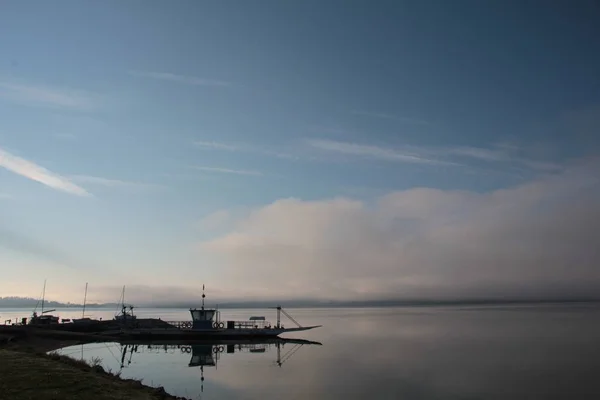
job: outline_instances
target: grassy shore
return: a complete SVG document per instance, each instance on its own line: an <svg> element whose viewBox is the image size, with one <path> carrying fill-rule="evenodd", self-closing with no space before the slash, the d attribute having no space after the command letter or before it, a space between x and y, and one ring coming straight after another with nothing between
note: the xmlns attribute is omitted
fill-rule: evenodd
<svg viewBox="0 0 600 400"><path fill-rule="evenodd" d="M106 371L97 363L89 363L53 353L40 352L39 338L22 339L5 343L0 349L0 398L15 400L51 400L66 399L113 400L121 399L144 400L167 400L184 399L167 394L163 388L154 388L148 387L136 380L124 380L117 375ZM48 343L44 340L42 347L47 347Z"/></svg>

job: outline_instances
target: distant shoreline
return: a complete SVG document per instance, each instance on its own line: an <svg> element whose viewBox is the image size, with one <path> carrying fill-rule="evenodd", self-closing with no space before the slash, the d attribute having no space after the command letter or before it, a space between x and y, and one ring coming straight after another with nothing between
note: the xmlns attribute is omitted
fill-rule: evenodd
<svg viewBox="0 0 600 400"><path fill-rule="evenodd" d="M374 301L337 301L325 302L303 301L281 301L229 302L217 304L219 309L248 309L267 308L277 304L287 308L375 308L398 307L432 307L455 306L533 305L554 304L600 304L600 299L541 299L487 300L442 300L438 301L428 300L396 300ZM199 305L195 302L168 304L140 304L136 309L185 309ZM10 308L17 309L35 309L37 300L32 303L30 299L20 302L13 298L6 302L0 297L0 308L6 309ZM44 308L77 309L81 309L84 305L47 301ZM85 309L115 309L121 305L113 303L87 304ZM216 304L209 304L210 308Z"/></svg>

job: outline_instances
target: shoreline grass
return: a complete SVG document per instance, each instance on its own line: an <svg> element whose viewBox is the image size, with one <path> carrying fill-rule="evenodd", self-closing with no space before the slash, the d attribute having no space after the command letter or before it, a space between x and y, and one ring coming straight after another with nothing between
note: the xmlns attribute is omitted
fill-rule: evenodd
<svg viewBox="0 0 600 400"><path fill-rule="evenodd" d="M169 395L162 386L156 388L144 385L140 380L130 379L121 379L120 374L105 370L100 364L100 359L95 359L88 362L61 355L54 351L47 353L43 350L47 343L40 347L31 337L30 340L22 340L10 341L4 346L0 347L0 397L15 400L25 400L34 399L39 400L78 399L101 400L184 400L186 398Z"/></svg>

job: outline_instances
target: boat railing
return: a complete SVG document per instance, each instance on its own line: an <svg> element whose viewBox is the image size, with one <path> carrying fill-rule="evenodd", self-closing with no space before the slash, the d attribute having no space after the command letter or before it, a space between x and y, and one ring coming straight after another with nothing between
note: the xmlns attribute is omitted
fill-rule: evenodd
<svg viewBox="0 0 600 400"><path fill-rule="evenodd" d="M234 325L234 329L267 329L272 327L272 324L270 322L262 320L244 320L242 321L233 321ZM176 328L183 330L191 330L193 326L192 321L165 321L170 325ZM212 327L223 329L228 327L227 323L232 321L222 321L220 323L214 322Z"/></svg>
<svg viewBox="0 0 600 400"><path fill-rule="evenodd" d="M171 325L179 329L185 330L190 329L192 329L193 325L192 321L164 321Z"/></svg>
<svg viewBox="0 0 600 400"><path fill-rule="evenodd" d="M263 320L245 320L243 321L234 321L234 328L237 329L264 329L269 328L272 326L270 322Z"/></svg>

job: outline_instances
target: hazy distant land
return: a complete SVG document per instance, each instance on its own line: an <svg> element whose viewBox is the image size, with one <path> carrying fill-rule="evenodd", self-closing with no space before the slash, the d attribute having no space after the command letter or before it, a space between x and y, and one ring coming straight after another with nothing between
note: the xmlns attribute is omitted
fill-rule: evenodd
<svg viewBox="0 0 600 400"><path fill-rule="evenodd" d="M277 305L290 308L358 307L386 307L409 306L462 306L517 304L565 303L593 303L600 302L598 298L576 298L536 299L468 299L446 300L425 300L421 299L409 300L383 300L361 301L326 301L304 300L270 301L225 301L216 305L220 308L267 308ZM0 307L7 308L33 308L41 304L40 300L27 297L0 297ZM200 307L200 303L193 300L188 302L169 302L145 303L137 304L138 307L149 308L179 308ZM83 308L82 304L69 303L47 300L43 303L46 308ZM117 308L120 304L115 303L87 303L85 308ZM207 304L206 305L214 308L215 304Z"/></svg>
<svg viewBox="0 0 600 400"><path fill-rule="evenodd" d="M28 297L0 297L0 307L9 308L33 308L41 305L41 300ZM81 304L65 303L49 300L45 300L44 303L45 308L69 308L67 307L80 308L84 306ZM115 303L87 303L85 308L92 308L115 307L119 306Z"/></svg>

